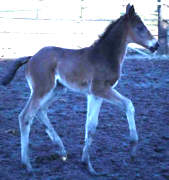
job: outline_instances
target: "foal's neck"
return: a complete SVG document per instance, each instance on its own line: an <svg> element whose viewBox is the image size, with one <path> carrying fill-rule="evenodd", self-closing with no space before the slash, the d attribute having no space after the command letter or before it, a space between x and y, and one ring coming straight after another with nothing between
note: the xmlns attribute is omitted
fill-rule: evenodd
<svg viewBox="0 0 169 180"><path fill-rule="evenodd" d="M114 65L114 64L121 65L127 49L127 47L128 41L127 43L128 29L127 23L124 18L125 17L121 17L123 18L116 21L120 21L115 24L115 25L109 33L104 39L100 39L95 46L95 50L96 48L100 55L100 56L104 56L110 63Z"/></svg>

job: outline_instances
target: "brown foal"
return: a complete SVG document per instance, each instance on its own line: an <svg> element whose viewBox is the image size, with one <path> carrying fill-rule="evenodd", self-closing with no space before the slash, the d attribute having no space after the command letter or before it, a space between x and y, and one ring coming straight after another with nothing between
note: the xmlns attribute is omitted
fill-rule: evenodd
<svg viewBox="0 0 169 180"><path fill-rule="evenodd" d="M143 23L139 16L136 14L133 6L128 5L126 8L126 13L114 22L109 25L103 34L94 44L89 47L77 50L54 47L44 47L32 57L26 57L17 59L14 67L4 79L3 84L5 85L11 81L20 65L26 64L26 78L31 91L30 97L25 107L19 115L19 120L21 136L21 155L22 163L26 165L29 172L32 168L29 158L28 152L29 136L31 125L36 114L37 114L46 127L46 131L53 143L58 145L60 149L59 153L65 161L66 157L66 151L61 139L50 122L47 115L48 108L52 101L56 92L58 83L74 91L84 93L87 97L87 114L85 138L85 144L83 149L82 160L88 167L90 173L96 175L100 175L104 173L97 173L92 166L90 159L89 152L98 122L99 113L103 100L105 100L122 108L126 113L129 126L131 143L132 145L132 153L134 156L138 139L134 117L135 110L131 100L125 97L115 90L117 84L120 77L124 57L129 43L136 43L154 52L158 47L158 42L151 34Z"/></svg>

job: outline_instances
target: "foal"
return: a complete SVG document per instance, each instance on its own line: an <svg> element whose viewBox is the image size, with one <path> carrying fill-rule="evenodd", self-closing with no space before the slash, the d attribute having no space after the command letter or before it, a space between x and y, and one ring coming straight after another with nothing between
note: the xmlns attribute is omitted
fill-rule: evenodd
<svg viewBox="0 0 169 180"><path fill-rule="evenodd" d="M66 87L78 92L84 93L87 97L87 114L85 138L85 143L82 156L82 162L86 163L91 174L97 175L101 174L95 171L90 161L89 151L98 122L99 113L103 100L105 100L120 107L126 112L130 133L130 137L132 144L132 153L135 153L136 146L138 139L134 117L134 107L131 101L122 95L114 89L116 86L120 77L123 62L128 43L135 43L139 44L153 52L158 49L158 43L145 26L138 15L136 14L133 6L128 5L126 8L126 13L113 23L111 23L103 34L92 46L78 50L60 48L56 47L44 47L32 57L26 57L17 59L15 66L3 82L4 85L11 81L17 70L21 65L26 64L26 78L31 91L30 97L25 107L19 115L19 120L21 136L21 155L22 163L26 165L28 171L32 171L32 167L29 159L28 152L29 136L31 125L36 114L38 114L40 119L46 127L46 131L53 143L58 145L60 149L60 154L64 160L66 157L66 151L61 139L54 129L48 118L47 114L48 108L52 101L57 89L58 82Z"/></svg>

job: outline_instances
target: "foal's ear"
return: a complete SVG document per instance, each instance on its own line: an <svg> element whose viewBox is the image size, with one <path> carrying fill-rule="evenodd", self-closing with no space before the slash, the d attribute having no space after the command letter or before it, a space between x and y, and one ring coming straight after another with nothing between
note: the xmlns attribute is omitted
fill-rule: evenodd
<svg viewBox="0 0 169 180"><path fill-rule="evenodd" d="M129 8L130 10L131 6L129 3L126 7L126 14L130 13L129 12Z"/></svg>
<svg viewBox="0 0 169 180"><path fill-rule="evenodd" d="M135 14L135 10L133 4L132 7L129 3L126 8L126 14L129 16L131 16Z"/></svg>

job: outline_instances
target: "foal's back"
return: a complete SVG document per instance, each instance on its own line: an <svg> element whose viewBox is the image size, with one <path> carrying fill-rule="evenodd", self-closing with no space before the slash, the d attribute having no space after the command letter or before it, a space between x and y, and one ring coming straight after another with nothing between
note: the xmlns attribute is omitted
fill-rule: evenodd
<svg viewBox="0 0 169 180"><path fill-rule="evenodd" d="M26 76L29 84L34 91L38 91L38 92L42 97L44 93L45 93L49 91L56 86L56 80L58 80L64 85L71 89L78 91L81 91L88 92L89 88L89 85L92 79L94 70L89 57L89 53L90 49L89 48L85 48L77 50L60 48L56 47L45 47L33 56L27 64L26 69Z"/></svg>

